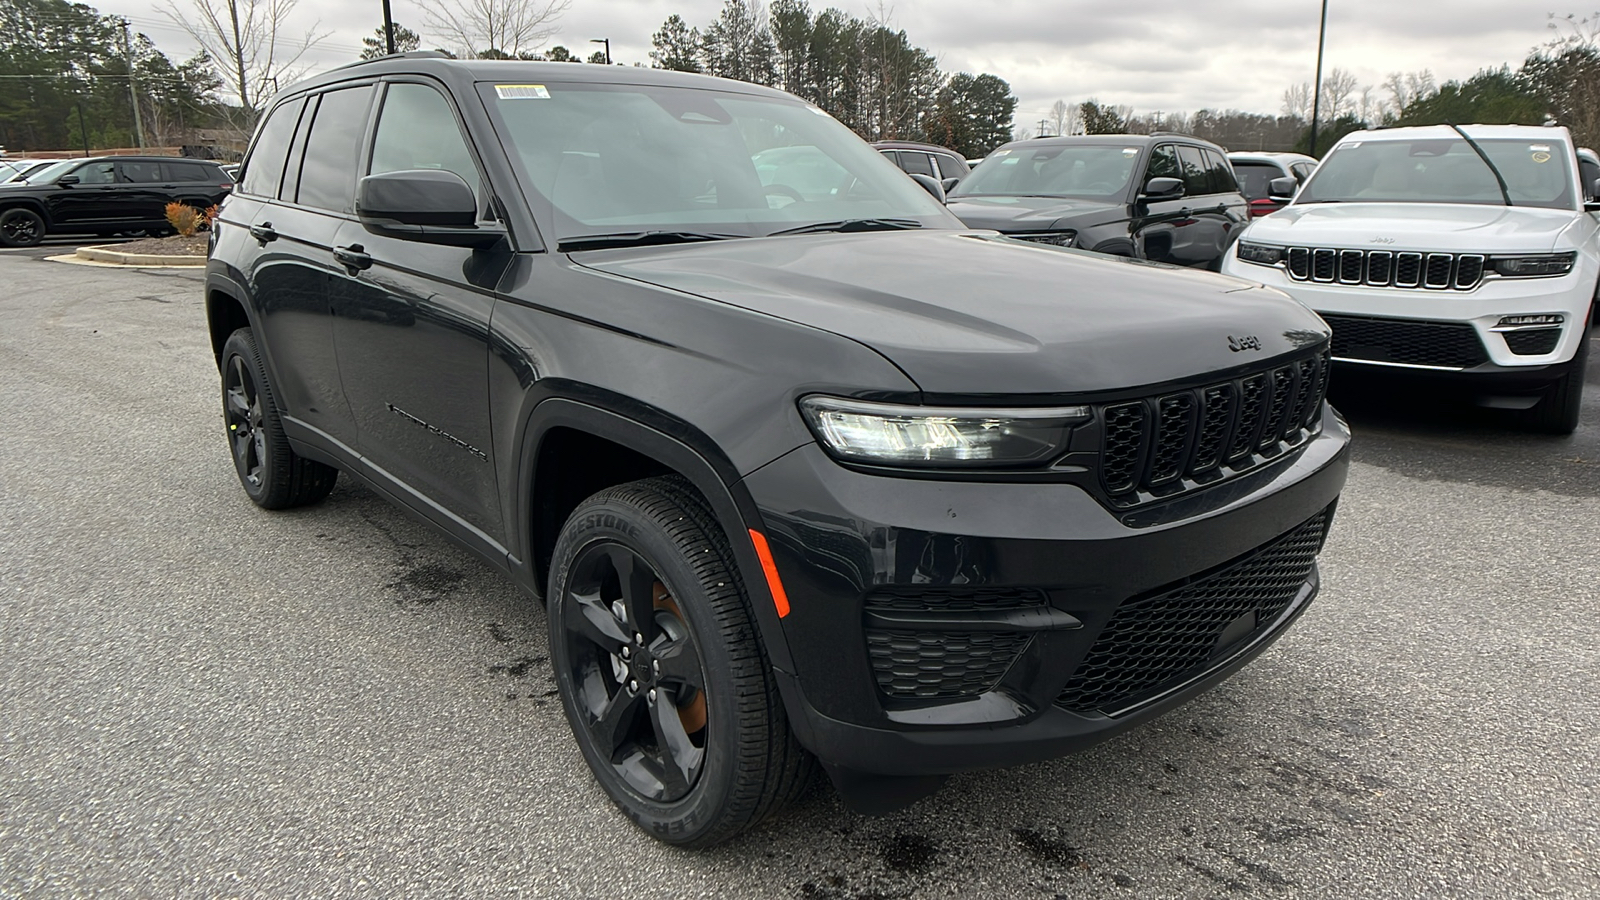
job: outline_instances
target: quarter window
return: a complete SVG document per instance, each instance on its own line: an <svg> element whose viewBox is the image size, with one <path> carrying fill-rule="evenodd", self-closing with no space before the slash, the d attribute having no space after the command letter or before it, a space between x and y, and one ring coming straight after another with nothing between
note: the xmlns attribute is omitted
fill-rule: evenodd
<svg viewBox="0 0 1600 900"><path fill-rule="evenodd" d="M1213 193L1235 192L1239 190L1239 186L1227 161L1220 153L1207 149L1205 153L1211 180Z"/></svg>
<svg viewBox="0 0 1600 900"><path fill-rule="evenodd" d="M356 168L355 162L359 157L361 138L365 130L372 87L365 86L326 92L321 97L303 155L297 200L301 204L336 212L349 213L353 211Z"/></svg>
<svg viewBox="0 0 1600 900"><path fill-rule="evenodd" d="M275 108L266 120L244 165L239 190L243 193L269 197L276 197L288 154L304 102L303 98L297 98Z"/></svg>
<svg viewBox="0 0 1600 900"><path fill-rule="evenodd" d="M1211 179L1201 148L1187 145L1178 146L1179 158L1181 162L1186 193L1190 196L1212 194Z"/></svg>
<svg viewBox="0 0 1600 900"><path fill-rule="evenodd" d="M478 195L480 209L484 208L481 178L449 103L439 91L429 86L412 83L394 83L386 91L373 145L370 174L416 169L433 169L449 171L461 177Z"/></svg>
<svg viewBox="0 0 1600 900"><path fill-rule="evenodd" d="M174 182L191 182L195 183L216 180L219 184L226 180L216 178L220 173L213 174L206 165L195 163L165 163L166 180Z"/></svg>

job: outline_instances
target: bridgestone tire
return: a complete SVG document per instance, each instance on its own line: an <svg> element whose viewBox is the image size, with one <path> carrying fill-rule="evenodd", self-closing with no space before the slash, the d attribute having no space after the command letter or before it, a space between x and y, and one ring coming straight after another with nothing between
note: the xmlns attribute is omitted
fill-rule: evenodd
<svg viewBox="0 0 1600 900"><path fill-rule="evenodd" d="M801 793L814 775L815 763L791 733L728 540L702 497L685 479L669 475L608 488L584 501L566 521L554 549L547 596L551 657L558 690L576 740L597 781L626 816L647 833L665 843L702 848L729 839L768 817ZM703 744L696 775L681 797L665 800L648 797L626 780L628 767L618 762L633 745L614 740L612 748L600 748L595 730L601 725L592 702L597 691L620 699L627 676L583 656L584 648L595 649L574 633L600 593L584 594L587 562L599 554L629 556L648 565L657 584L671 598L693 640L704 681L704 701L698 713ZM644 730L656 719L644 717L635 728ZM640 714L652 718L661 711L653 705ZM662 680L662 696L672 689Z"/></svg>
<svg viewBox="0 0 1600 900"><path fill-rule="evenodd" d="M245 328L234 331L224 345L222 356L223 407L231 454L241 483L250 499L262 508L276 510L312 504L323 500L336 484L338 469L300 456L292 450L282 428L280 413L251 329Z"/></svg>
<svg viewBox="0 0 1600 900"><path fill-rule="evenodd" d="M1543 399L1526 413L1525 423L1531 430L1558 435L1570 435L1576 430L1581 416L1582 398L1590 352L1591 337L1590 332L1591 319L1580 331L1580 345L1565 374L1548 389Z"/></svg>
<svg viewBox="0 0 1600 900"><path fill-rule="evenodd" d="M0 245L10 248L28 247L38 245L46 235L46 227L43 219L34 210L15 208L0 213Z"/></svg>

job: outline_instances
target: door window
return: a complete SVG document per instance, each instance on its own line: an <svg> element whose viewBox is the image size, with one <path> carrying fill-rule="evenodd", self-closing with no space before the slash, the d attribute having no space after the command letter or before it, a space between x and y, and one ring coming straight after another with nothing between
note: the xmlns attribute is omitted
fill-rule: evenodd
<svg viewBox="0 0 1600 900"><path fill-rule="evenodd" d="M1152 153L1145 182L1152 178L1165 177L1183 179L1183 174L1173 145L1159 145Z"/></svg>
<svg viewBox="0 0 1600 900"><path fill-rule="evenodd" d="M411 83L394 83L389 86L384 98L373 146L370 174L417 169L432 169L448 171L460 176L474 191L478 198L480 211L486 208L480 175L449 103L439 91L426 85Z"/></svg>
<svg viewBox="0 0 1600 900"><path fill-rule="evenodd" d="M1187 145L1177 147L1182 168L1186 194L1192 196L1212 193L1211 178L1201 148Z"/></svg>
<svg viewBox="0 0 1600 900"><path fill-rule="evenodd" d="M157 183L161 181L161 163L155 162L139 162L125 161L120 164L120 172L119 181L123 183L138 183L142 184Z"/></svg>
<svg viewBox="0 0 1600 900"><path fill-rule="evenodd" d="M961 163L957 162L954 158L943 154L935 154L933 159L937 162L940 178L962 178L966 174Z"/></svg>
<svg viewBox="0 0 1600 900"><path fill-rule="evenodd" d="M227 179L217 179L217 174L210 171L206 165L198 163L179 163L164 163L166 173L165 177L166 181L196 183L216 180L219 184Z"/></svg>
<svg viewBox="0 0 1600 900"><path fill-rule="evenodd" d="M245 164L238 188L243 193L269 197L276 197L288 154L304 102L301 97L275 107L266 121Z"/></svg>
<svg viewBox="0 0 1600 900"><path fill-rule="evenodd" d="M115 162L98 162L79 167L71 173L77 176L80 184L89 185L112 184L114 180Z"/></svg>
<svg viewBox="0 0 1600 900"><path fill-rule="evenodd" d="M1229 163L1222 155L1214 151L1207 149L1205 155L1208 165L1213 193L1237 192L1239 187Z"/></svg>
<svg viewBox="0 0 1600 900"><path fill-rule="evenodd" d="M929 153L920 152L900 152L900 159L902 168L909 173L922 174L933 178L935 174Z"/></svg>
<svg viewBox="0 0 1600 900"><path fill-rule="evenodd" d="M331 91L321 96L304 151L296 202L309 206L341 213L352 213L356 178L356 161L359 157L361 140L367 121L367 114L372 90L371 85Z"/></svg>

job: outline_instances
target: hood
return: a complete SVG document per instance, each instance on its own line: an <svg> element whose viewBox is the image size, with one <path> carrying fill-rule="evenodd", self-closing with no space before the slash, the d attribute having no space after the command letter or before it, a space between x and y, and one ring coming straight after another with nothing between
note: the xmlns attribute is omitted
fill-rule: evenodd
<svg viewBox="0 0 1600 900"><path fill-rule="evenodd" d="M1101 213L1121 214L1122 206L1098 201L1052 197L1002 196L984 196L964 197L958 196L950 199L946 207L968 227L1010 232L1043 231L1074 226L1073 220L1093 214L1098 222Z"/></svg>
<svg viewBox="0 0 1600 900"><path fill-rule="evenodd" d="M1341 249L1382 249L1398 251L1499 253L1548 251L1554 249L1560 236L1582 214L1572 210L1466 204L1389 203L1294 204L1253 222L1242 237L1281 245L1327 247Z"/></svg>
<svg viewBox="0 0 1600 900"><path fill-rule="evenodd" d="M1190 378L1255 362L1322 341L1329 332L1319 318L1283 293L1221 275L1027 243L997 236L940 230L829 234L729 240L674 246L574 253L569 258L590 269L697 295L845 336L871 347L897 365L927 393L943 395L1034 395L1116 390ZM1230 350L1230 338L1257 337L1260 349Z"/></svg>

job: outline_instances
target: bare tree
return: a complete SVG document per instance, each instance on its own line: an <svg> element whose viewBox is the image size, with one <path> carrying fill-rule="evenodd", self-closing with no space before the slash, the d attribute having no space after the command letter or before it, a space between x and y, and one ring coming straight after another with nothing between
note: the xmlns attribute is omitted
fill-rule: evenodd
<svg viewBox="0 0 1600 900"><path fill-rule="evenodd" d="M1062 99L1057 99L1048 111L1048 120L1056 135L1068 134L1067 127L1069 120L1076 120L1075 107L1068 104Z"/></svg>
<svg viewBox="0 0 1600 900"><path fill-rule="evenodd" d="M555 22L569 7L571 0L414 0L422 11L425 29L437 39L466 57L492 56L498 58L516 58L524 54L536 53L547 39L556 33Z"/></svg>
<svg viewBox="0 0 1600 900"><path fill-rule="evenodd" d="M1333 121L1344 115L1355 113L1355 108L1352 101L1359 87L1358 82L1354 74L1340 68L1333 68L1324 79L1322 85L1323 108L1321 112L1325 121Z"/></svg>
<svg viewBox="0 0 1600 900"><path fill-rule="evenodd" d="M227 93L238 98L243 120L235 125L245 132L252 128L263 97L278 90L280 83L292 81L305 70L298 64L303 55L332 32L317 32L318 22L299 37L286 34L286 22L299 0L187 0L188 13L173 0L164 0L162 12L190 35L215 62Z"/></svg>
<svg viewBox="0 0 1600 900"><path fill-rule="evenodd" d="M1430 96L1438 90L1431 70L1426 69L1408 73L1394 72L1389 74L1382 85L1388 91L1396 114L1403 113L1405 108L1416 101Z"/></svg>
<svg viewBox="0 0 1600 900"><path fill-rule="evenodd" d="M1292 85L1286 89L1282 96L1282 111L1284 115L1309 122L1313 108L1312 85L1306 81Z"/></svg>

